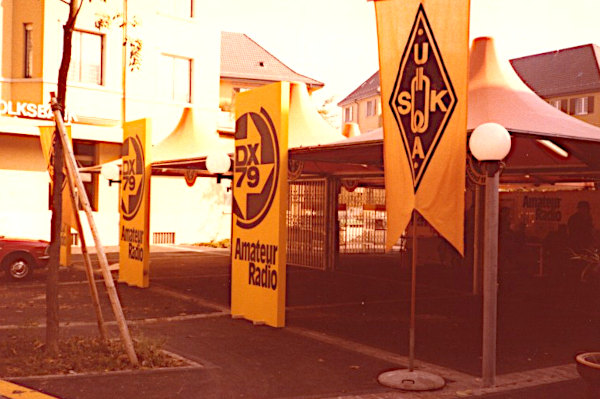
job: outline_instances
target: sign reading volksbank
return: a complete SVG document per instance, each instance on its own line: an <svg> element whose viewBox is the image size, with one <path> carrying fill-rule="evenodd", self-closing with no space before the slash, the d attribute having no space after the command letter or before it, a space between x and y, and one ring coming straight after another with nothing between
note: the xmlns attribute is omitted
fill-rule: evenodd
<svg viewBox="0 0 600 399"><path fill-rule="evenodd" d="M233 316L241 316L254 321L278 327L284 326L285 306L285 234L285 213L287 205L287 168L280 167L287 164L287 131L290 83L281 82L242 93L236 97L236 124L233 187L232 272L232 289L231 310Z"/></svg>
<svg viewBox="0 0 600 399"><path fill-rule="evenodd" d="M144 287L149 286L149 185L150 181L149 138L151 134L150 120L143 119L126 123L122 149L122 156L120 204L120 223L119 227L120 241L120 263L119 280L135 286Z"/></svg>
<svg viewBox="0 0 600 399"><path fill-rule="evenodd" d="M24 102L14 102L10 100L7 101L0 99L0 116L4 115L29 118L53 120L54 116L49 104L39 104ZM76 115L66 110L64 120L68 123L78 121Z"/></svg>

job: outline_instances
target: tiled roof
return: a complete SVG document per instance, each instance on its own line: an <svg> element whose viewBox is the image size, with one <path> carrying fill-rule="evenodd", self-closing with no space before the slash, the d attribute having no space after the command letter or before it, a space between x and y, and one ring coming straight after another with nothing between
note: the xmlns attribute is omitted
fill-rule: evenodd
<svg viewBox="0 0 600 399"><path fill-rule="evenodd" d="M221 32L221 78L227 78L246 79L264 81L293 81L306 83L309 87L316 88L324 86L323 83L303 75L299 74L288 67L266 50L245 34L230 32Z"/></svg>
<svg viewBox="0 0 600 399"><path fill-rule="evenodd" d="M338 103L338 106L343 106L355 101L376 95L380 94L380 82L379 71L377 71L369 78L364 82L356 89L346 97Z"/></svg>
<svg viewBox="0 0 600 399"><path fill-rule="evenodd" d="M518 58L511 60L511 64L517 73L526 84L541 97L552 97L600 90L600 76L599 65L600 47L593 44L587 44L581 46L573 47L545 53Z"/></svg>

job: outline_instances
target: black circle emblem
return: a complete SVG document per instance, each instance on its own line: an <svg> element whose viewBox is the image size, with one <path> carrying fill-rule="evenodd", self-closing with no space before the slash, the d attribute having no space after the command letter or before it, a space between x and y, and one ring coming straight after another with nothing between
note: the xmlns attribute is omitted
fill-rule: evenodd
<svg viewBox="0 0 600 399"><path fill-rule="evenodd" d="M143 148L140 138L136 135L135 137L129 137L123 142L122 152L123 166L122 164L121 187L122 191L120 208L124 219L128 221L133 219L137 214L143 201L145 185L145 166Z"/></svg>
<svg viewBox="0 0 600 399"><path fill-rule="evenodd" d="M260 113L250 112L244 114L236 120L236 129L235 134L236 144L234 161L233 200L233 212L237 217L236 226L247 229L252 228L259 224L269 212L277 190L280 164L279 149L277 134L271 118L265 109L261 108Z"/></svg>

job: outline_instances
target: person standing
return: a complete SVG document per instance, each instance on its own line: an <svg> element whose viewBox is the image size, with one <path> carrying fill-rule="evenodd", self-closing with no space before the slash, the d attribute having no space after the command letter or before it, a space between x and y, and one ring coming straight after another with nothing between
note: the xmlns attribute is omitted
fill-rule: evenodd
<svg viewBox="0 0 600 399"><path fill-rule="evenodd" d="M579 201L576 212L568 218L568 227L569 247L575 252L579 252L586 249L591 249L594 243L594 229L593 222L590 211L590 205L588 201Z"/></svg>

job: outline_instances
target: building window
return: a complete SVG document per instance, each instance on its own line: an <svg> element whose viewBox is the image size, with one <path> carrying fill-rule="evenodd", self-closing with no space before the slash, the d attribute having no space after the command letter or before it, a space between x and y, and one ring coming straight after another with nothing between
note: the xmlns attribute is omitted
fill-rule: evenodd
<svg viewBox="0 0 600 399"><path fill-rule="evenodd" d="M102 71L103 51L103 35L79 31L74 31L72 39L72 52L68 78L71 81L101 85L103 77Z"/></svg>
<svg viewBox="0 0 600 399"><path fill-rule="evenodd" d="M33 23L25 23L24 26L24 78L31 78L33 75L33 52L34 54L33 45Z"/></svg>
<svg viewBox="0 0 600 399"><path fill-rule="evenodd" d="M191 102L191 82L192 60L188 58L167 55L163 55L161 62L161 81L162 87L161 94L168 100L189 103Z"/></svg>
<svg viewBox="0 0 600 399"><path fill-rule="evenodd" d="M376 100L374 99L372 100L367 101L366 108L366 117L373 116L377 113L375 112L376 108Z"/></svg>
<svg viewBox="0 0 600 399"><path fill-rule="evenodd" d="M83 167L92 166L97 164L97 145L93 143L87 142L73 141L73 149L76 161L79 167ZM86 193L90 204L93 211L98 211L98 173L81 173L81 176Z"/></svg>
<svg viewBox="0 0 600 399"><path fill-rule="evenodd" d="M566 99L560 99L556 100L551 100L550 99L549 104L565 113L568 111L568 100Z"/></svg>
<svg viewBox="0 0 600 399"><path fill-rule="evenodd" d="M194 13L193 4L194 0L172 0L167 2L163 2L164 6L167 7L164 11L168 14L173 16L185 18L189 18L193 17Z"/></svg>
<svg viewBox="0 0 600 399"><path fill-rule="evenodd" d="M575 98L570 100L570 114L575 115L585 115L593 113L594 105L594 96L588 96L584 97Z"/></svg>
<svg viewBox="0 0 600 399"><path fill-rule="evenodd" d="M350 106L344 109L344 122L351 122L353 119L353 110L352 106Z"/></svg>

